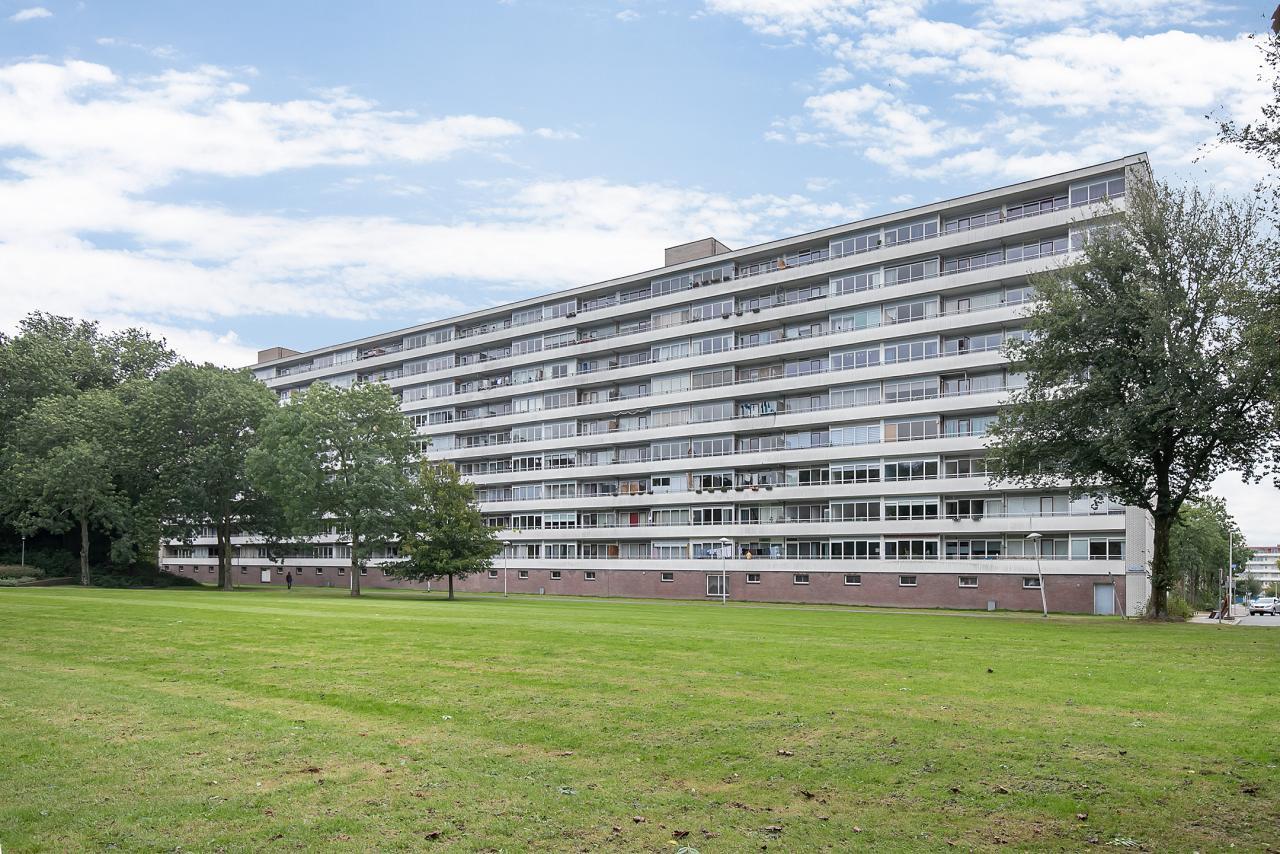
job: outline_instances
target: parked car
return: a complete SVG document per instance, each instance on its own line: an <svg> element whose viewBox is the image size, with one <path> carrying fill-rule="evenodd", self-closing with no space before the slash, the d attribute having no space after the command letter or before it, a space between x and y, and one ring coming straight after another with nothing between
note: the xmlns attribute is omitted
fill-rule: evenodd
<svg viewBox="0 0 1280 854"><path fill-rule="evenodd" d="M1280 616L1280 600L1275 597L1260 597L1252 601L1249 606L1249 615L1273 615Z"/></svg>

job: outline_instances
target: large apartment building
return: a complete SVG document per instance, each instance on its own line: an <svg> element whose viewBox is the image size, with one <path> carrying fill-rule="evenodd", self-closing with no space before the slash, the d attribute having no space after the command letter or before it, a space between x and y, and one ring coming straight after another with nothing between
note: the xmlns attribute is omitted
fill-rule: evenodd
<svg viewBox="0 0 1280 854"><path fill-rule="evenodd" d="M462 585L471 590L1039 610L1042 594L1052 610L1135 614L1146 602L1150 524L1139 510L1069 498L1065 490L1021 490L988 482L983 439L1004 397L1024 380L1008 366L1003 344L1025 334L1023 316L1033 292L1027 277L1073 258L1090 223L1124 201L1126 185L1148 174L1146 155L1135 156L739 250L708 239L668 249L662 268L305 353L278 348L262 353L254 373L284 400L312 383L389 383L436 458L448 459L475 485L482 512L508 543L495 569ZM241 582L279 583L287 567L301 583L343 585L347 559L342 544L306 544L277 566L246 536L234 556ZM168 547L163 558L170 571L200 575L214 571L209 541ZM396 586L373 565L364 584Z"/></svg>
<svg viewBox="0 0 1280 854"><path fill-rule="evenodd" d="M1249 547L1252 551L1252 555L1243 568L1244 573L1258 580L1263 586L1266 593L1270 595L1280 595L1280 545L1258 545Z"/></svg>

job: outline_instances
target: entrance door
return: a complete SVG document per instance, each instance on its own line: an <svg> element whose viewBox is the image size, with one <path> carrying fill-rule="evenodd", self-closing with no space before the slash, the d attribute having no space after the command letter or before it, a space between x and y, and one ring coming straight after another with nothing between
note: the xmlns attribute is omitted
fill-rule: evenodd
<svg viewBox="0 0 1280 854"><path fill-rule="evenodd" d="M265 568L261 570L260 583L271 583L271 570Z"/></svg>
<svg viewBox="0 0 1280 854"><path fill-rule="evenodd" d="M1094 583L1093 588L1093 614L1098 615L1115 615L1115 587L1113 583Z"/></svg>

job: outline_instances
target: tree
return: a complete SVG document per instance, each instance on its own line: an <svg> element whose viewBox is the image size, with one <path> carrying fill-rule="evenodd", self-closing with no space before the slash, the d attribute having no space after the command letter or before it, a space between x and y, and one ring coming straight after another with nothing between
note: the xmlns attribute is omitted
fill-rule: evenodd
<svg viewBox="0 0 1280 854"><path fill-rule="evenodd" d="M350 545L350 587L353 597L360 594L360 572L376 549L392 547L407 530L416 489L412 476L418 461L416 433L400 411L393 392L382 384L360 385L344 391L318 382L269 415L261 426L259 443L249 454L248 471L256 489L279 507L281 534L294 537L316 537L336 528L338 542Z"/></svg>
<svg viewBox="0 0 1280 854"><path fill-rule="evenodd" d="M1255 191L1261 196L1269 196L1272 216L1280 216L1280 185L1275 182L1275 173L1280 170L1280 32L1261 36L1260 46L1262 57L1263 71L1258 80L1265 80L1269 75L1272 98L1262 104L1261 118L1253 122L1240 123L1231 119L1219 121L1218 138L1220 142L1236 146L1264 160L1271 168L1271 174L1259 181Z"/></svg>
<svg viewBox="0 0 1280 854"><path fill-rule="evenodd" d="M1280 337L1280 301L1272 285L1277 257L1275 241L1265 230L1256 202L1220 200L1194 189L1177 189L1147 181L1130 181L1126 210L1088 234L1083 260L1035 278L1036 299L1027 318L1028 339L1010 343L1010 357L1027 375L1026 387L1014 393L991 433L992 477L1035 486L1067 486L1072 494L1105 498L1149 511L1155 527L1151 572L1154 615L1167 616L1167 594L1174 579L1170 561L1170 533L1181 507L1221 472L1236 468L1252 479L1267 467L1276 444L1280 375L1275 344Z"/></svg>
<svg viewBox="0 0 1280 854"><path fill-rule="evenodd" d="M1183 505L1170 535L1170 563L1187 601L1194 604L1215 606L1221 594L1220 586L1230 558L1240 566L1247 562L1250 552L1243 544L1243 535L1221 499L1213 496L1206 496Z"/></svg>
<svg viewBox="0 0 1280 854"><path fill-rule="evenodd" d="M416 581L424 581L448 577L449 600L454 598L454 581L491 568L492 557L501 551L502 545L494 529L485 526L477 506L473 486L460 480L457 470L451 464L423 461L419 478L421 490L411 530L400 545L402 561L387 568L390 575Z"/></svg>
<svg viewBox="0 0 1280 854"><path fill-rule="evenodd" d="M4 435L12 422L33 407L36 401L49 396L67 395L89 390L114 388L133 378L152 379L177 360L163 340L152 339L144 330L132 329L103 336L97 324L34 311L19 323L19 334L11 337L0 334L0 435Z"/></svg>
<svg viewBox="0 0 1280 854"><path fill-rule="evenodd" d="M211 522L218 540L219 587L232 590L232 536L238 529L267 530L278 527L272 505L248 478L247 460L261 424L277 407L276 396L246 371L230 371L208 364L199 366L183 362L160 375L135 404L136 444L146 458L135 461L138 467L150 466L154 474L147 504L164 536L190 541L201 526Z"/></svg>
<svg viewBox="0 0 1280 854"><path fill-rule="evenodd" d="M118 486L120 451L127 424L124 406L115 392L97 389L76 394L43 398L12 424L5 454L5 468L9 482L5 509L17 528L26 535L42 529L57 533L78 526L80 534L80 560L81 584L90 585L89 551L91 526L116 532L128 530L132 503Z"/></svg>

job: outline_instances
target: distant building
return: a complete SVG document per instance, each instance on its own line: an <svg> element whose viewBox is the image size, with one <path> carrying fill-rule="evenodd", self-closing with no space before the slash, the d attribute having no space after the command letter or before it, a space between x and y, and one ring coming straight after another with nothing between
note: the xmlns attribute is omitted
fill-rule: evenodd
<svg viewBox="0 0 1280 854"><path fill-rule="evenodd" d="M1022 317L1033 295L1027 277L1076 257L1085 228L1124 200L1127 181L1150 172L1145 155L1139 155L738 250L710 238L670 248L663 268L308 352L265 350L254 373L284 401L311 383L388 383L437 459L450 460L476 487L483 515L510 543L494 571L462 583L462 589L653 597L719 597L723 567L730 599L941 607L1040 609L1035 544L1026 535L1037 532L1050 609L1081 612L1140 611L1148 597L1149 518L1137 509L1068 499L1065 489L1026 490L988 483L983 438L1007 393L1025 381L1007 365L1003 344L1026 334ZM287 566L303 584L345 584L347 547L333 542L299 545L280 567L271 566L251 537L239 537L234 558L241 582L279 583ZM216 561L211 533L193 546L171 544L162 559L170 571L207 578ZM390 584L374 564L365 585Z"/></svg>
<svg viewBox="0 0 1280 854"><path fill-rule="evenodd" d="M1280 595L1280 568L1276 564L1280 559L1280 545L1256 546L1251 545L1252 555L1243 568L1244 572L1261 581L1271 595Z"/></svg>

